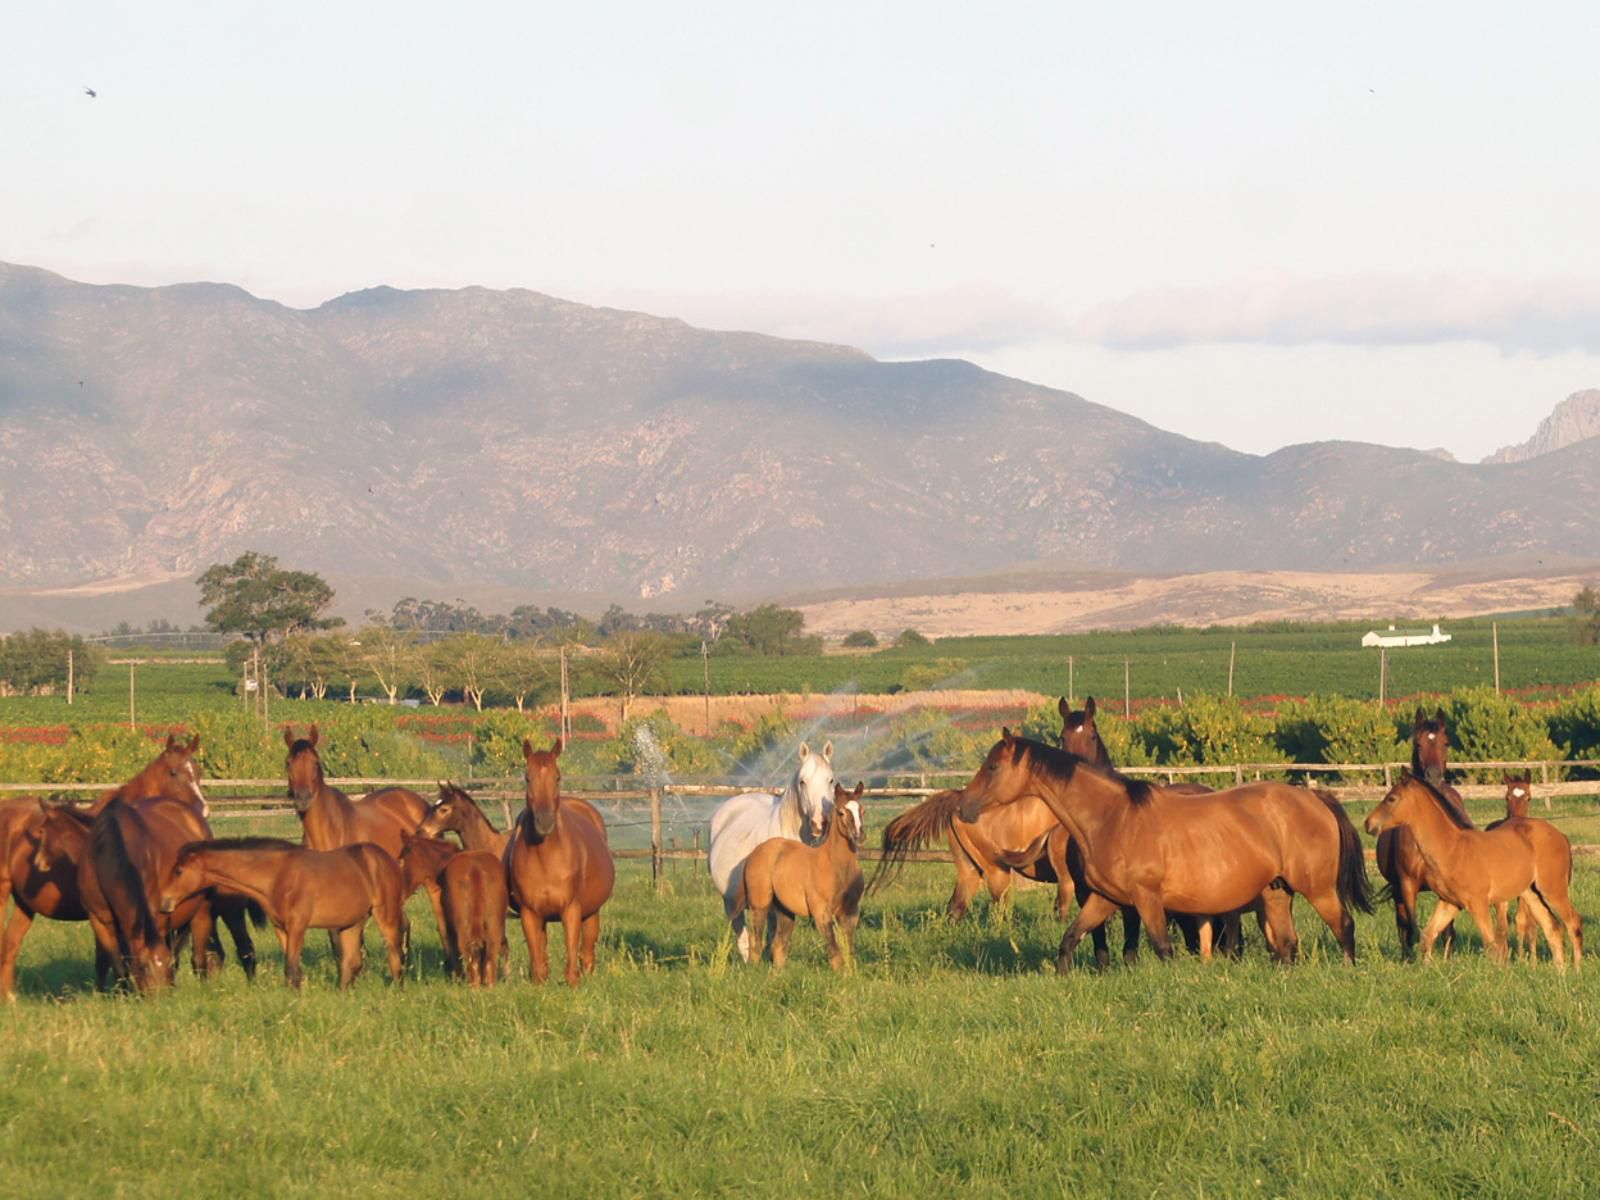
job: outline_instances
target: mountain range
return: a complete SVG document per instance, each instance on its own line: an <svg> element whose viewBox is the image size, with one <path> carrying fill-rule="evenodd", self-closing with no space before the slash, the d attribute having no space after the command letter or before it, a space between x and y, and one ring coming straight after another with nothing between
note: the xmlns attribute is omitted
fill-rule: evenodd
<svg viewBox="0 0 1600 1200"><path fill-rule="evenodd" d="M645 609L1035 566L1143 572L1557 563L1600 558L1600 442L1566 445L1521 462L1461 464L1418 451L1343 441L1296 445L1262 457L1179 436L1080 397L985 371L963 361L882 362L847 347L693 328L681 321L582 305L527 291L369 289L298 311L220 283L148 288L80 284L32 267L0 265L0 587L17 594L87 586L105 591L183 580L248 548L266 551L380 602L400 594L447 597L487 588L553 602L607 598Z"/></svg>

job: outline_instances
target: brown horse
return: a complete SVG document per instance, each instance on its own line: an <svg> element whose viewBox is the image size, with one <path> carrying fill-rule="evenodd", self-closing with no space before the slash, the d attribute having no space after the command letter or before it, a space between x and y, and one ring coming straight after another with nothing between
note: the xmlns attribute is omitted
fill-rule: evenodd
<svg viewBox="0 0 1600 1200"><path fill-rule="evenodd" d="M402 875L402 904L420 888L424 889L434 913L441 944L445 951L447 972L455 975L457 968L449 937L447 917L443 902L441 876L447 863L461 851L451 842L435 837L402 833L403 848L398 860ZM406 948L409 959L409 944Z"/></svg>
<svg viewBox="0 0 1600 1200"><path fill-rule="evenodd" d="M526 799L504 854L510 901L517 906L529 950L531 978L538 984L548 979L549 965L546 925L558 918L563 924L566 947L566 983L577 987L581 974L593 971L600 924L600 909L614 891L615 870L601 813L585 801L560 795L562 741L558 738L550 750L535 752L529 740L524 740Z"/></svg>
<svg viewBox="0 0 1600 1200"><path fill-rule="evenodd" d="M1093 891L1061 942L1057 969L1066 970L1080 938L1124 904L1135 905L1160 958L1171 957L1166 918L1169 911L1205 916L1246 910L1259 900L1266 906L1272 949L1283 960L1293 959L1297 949L1290 909L1293 893L1303 894L1335 934L1348 961L1355 961L1354 925L1349 904L1370 912L1364 861L1357 833L1333 796L1277 783L1255 783L1207 795L1179 795L1091 766L1077 756L1004 732L961 795L962 817L974 816L983 805L1026 794L1039 794L1084 850L1086 877Z"/></svg>
<svg viewBox="0 0 1600 1200"><path fill-rule="evenodd" d="M282 734L288 751L286 766L290 794L303 826L303 844L310 849L329 850L362 842L374 843L397 859L402 850L401 832L414 832L427 813L428 805L416 792L400 787L382 788L354 801L341 790L326 783L318 749L319 731L313 723L304 739L295 739L291 728L285 727Z"/></svg>
<svg viewBox="0 0 1600 1200"><path fill-rule="evenodd" d="M1571 942L1575 969L1582 966L1582 919L1569 898L1572 858L1569 840L1548 822L1524 817L1509 817L1492 830L1478 831L1465 822L1454 805L1430 782L1403 770L1400 780L1366 819L1366 830L1375 834L1396 827L1408 828L1427 863L1430 884L1439 900L1422 937L1423 958L1430 960L1435 939L1462 908L1471 913L1490 956L1503 963L1509 952L1494 919L1493 907L1517 898L1539 924L1558 968L1565 966L1562 940L1551 913L1559 917Z"/></svg>
<svg viewBox="0 0 1600 1200"><path fill-rule="evenodd" d="M1502 772L1505 789L1506 817L1490 822L1484 831L1493 831L1512 818L1528 818L1532 793L1532 772L1525 770L1521 775ZM1525 961L1537 957L1533 915L1526 906L1518 904L1515 928L1516 938ZM1502 935L1509 939L1511 931L1507 919L1507 903L1495 907Z"/></svg>
<svg viewBox="0 0 1600 1200"><path fill-rule="evenodd" d="M1411 958L1418 935L1417 903L1420 892L1435 890L1428 878L1426 863L1408 827L1398 826L1385 830L1377 839L1376 863L1395 905L1395 919L1402 957ZM1411 772L1428 780L1441 794L1467 828L1473 827L1461 796L1446 780L1448 739L1448 723L1442 707L1429 719L1419 705L1413 721ZM1453 924L1444 929L1446 957L1454 951L1455 933Z"/></svg>
<svg viewBox="0 0 1600 1200"><path fill-rule="evenodd" d="M814 847L785 838L771 838L759 845L747 858L735 899L737 910L754 912L746 927L752 931L752 961L760 960L762 940L768 936L769 912L772 918L771 953L774 969L784 967L796 918L809 916L826 941L830 966L837 972L854 961L854 935L864 883L858 855L864 824L861 803L864 786L860 782L852 793L836 784L828 832L822 843ZM840 946L835 927L843 928L844 950Z"/></svg>
<svg viewBox="0 0 1600 1200"><path fill-rule="evenodd" d="M505 925L509 901L505 867L499 857L487 850L467 850L450 857L440 878L443 889L448 945L472 987L495 986L498 968L505 952Z"/></svg>
<svg viewBox="0 0 1600 1200"><path fill-rule="evenodd" d="M16 965L22 943L36 916L81 922L87 916L81 900L77 861L49 855L47 867L34 865L47 811L32 797L0 802L0 912L8 899L13 902L0 937L0 995L14 998ZM186 746L169 734L165 746L141 772L117 789L107 792L80 813L93 818L114 798L137 800L160 796L188 807L203 820L206 808L196 756L200 740L197 734ZM242 965L253 972L253 949L241 910L234 907L220 912L233 932ZM220 955L220 942L211 948ZM97 978L104 978L97 964Z"/></svg>
<svg viewBox="0 0 1600 1200"><path fill-rule="evenodd" d="M428 809L426 815L416 831L421 836L437 838L448 832L456 832L465 850L485 850L502 856L510 838L510 831L502 832L497 830L469 793L452 783L439 782L439 800Z"/></svg>
<svg viewBox="0 0 1600 1200"><path fill-rule="evenodd" d="M307 928L324 928L336 933L340 954L340 990L348 988L363 966L362 936L369 916L376 920L386 945L391 978L398 985L404 980L402 950L407 932L401 896L401 871L394 858L373 844L363 843L322 852L274 838L240 838L191 843L181 849L159 899L159 910L169 913L208 890L251 899L264 908L284 950L286 982L297 989L302 983L301 956Z"/></svg>
<svg viewBox="0 0 1600 1200"><path fill-rule="evenodd" d="M51 915L58 920L87 919L95 939L95 989L106 992L126 970L113 919L102 895L92 860L91 839L94 816L88 808L49 804L42 800L38 802L42 820L37 832L37 848L30 866L40 879L56 879L57 896L71 895L74 915L59 906Z"/></svg>

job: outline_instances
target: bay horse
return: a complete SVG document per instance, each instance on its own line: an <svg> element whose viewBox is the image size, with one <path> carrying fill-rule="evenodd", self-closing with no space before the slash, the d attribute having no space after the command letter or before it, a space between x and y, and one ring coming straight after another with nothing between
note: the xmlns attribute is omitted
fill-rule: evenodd
<svg viewBox="0 0 1600 1200"><path fill-rule="evenodd" d="M502 857L512 832L497 830L470 794L453 783L439 782L439 800L431 806L416 831L419 836L438 838L449 832L456 832L464 849L488 851Z"/></svg>
<svg viewBox="0 0 1600 1200"><path fill-rule="evenodd" d="M326 782L318 750L319 732L316 723L311 725L305 738L296 739L290 727L284 727L283 738L289 753L286 762L289 792L303 826L303 845L313 850L329 850L366 841L379 846L397 860L402 850L401 832L414 832L427 813L427 803L415 792L402 787L384 787L355 800Z"/></svg>
<svg viewBox="0 0 1600 1200"><path fill-rule="evenodd" d="M559 919L563 926L566 948L565 982L576 988L581 974L594 971L601 908L614 890L615 869L602 816L591 804L578 798L561 795L559 759L564 744L558 737L550 750L536 752L524 738L526 798L503 857L510 901L517 906L529 952L531 978L543 984L550 974L546 924Z"/></svg>
<svg viewBox="0 0 1600 1200"><path fill-rule="evenodd" d="M1376 841L1376 864L1395 906L1395 919L1402 958L1411 958L1418 935L1417 902L1421 891L1435 891L1428 877L1427 865L1408 826L1385 828ZM1444 711L1440 707L1433 718L1428 718L1419 704L1413 720L1411 773L1426 779L1455 811L1467 828L1473 827L1462 797L1446 780L1448 739L1448 724ZM1446 957L1454 951L1455 927L1451 924L1444 929Z"/></svg>
<svg viewBox="0 0 1600 1200"><path fill-rule="evenodd" d="M770 940L773 968L780 969L787 962L789 941L797 918L809 916L826 942L830 967L837 972L854 962L854 937L865 882L858 856L864 825L861 799L865 785L859 782L853 793L836 786L828 831L821 845L814 847L789 839L771 838L756 848L747 859L735 900L742 910L752 911L753 962L759 959L770 916L775 927ZM840 945L835 928L843 929L844 950Z"/></svg>
<svg viewBox="0 0 1600 1200"><path fill-rule="evenodd" d="M1242 911L1262 901L1273 951L1284 962L1297 952L1291 912L1293 894L1303 895L1333 931L1348 963L1355 959L1354 923L1348 907L1371 911L1360 838L1336 799L1328 794L1271 782L1253 783L1206 795L1180 795L1090 765L1077 756L1004 731L960 795L963 820L975 816L984 804L1028 794L1039 794L1084 850L1085 877L1093 890L1061 942L1057 967L1067 971L1079 939L1126 903L1136 907L1160 959L1171 957L1167 911L1204 916Z"/></svg>
<svg viewBox="0 0 1600 1200"><path fill-rule="evenodd" d="M369 917L376 920L386 946L391 979L397 986L403 982L402 950L407 926L401 898L401 872L394 858L375 844L361 843L327 851L313 850L282 839L251 837L189 843L178 852L173 869L159 895L159 910L169 913L208 890L252 899L264 909L284 950L286 983L296 989L303 983L301 957L307 928L323 928L335 933L339 949L340 991L347 989L363 967L362 935Z"/></svg>
<svg viewBox="0 0 1600 1200"><path fill-rule="evenodd" d="M782 794L776 797L770 791L747 792L727 799L713 811L709 824L707 864L715 887L724 900L725 914L732 925L741 957L750 962L750 938L742 911L735 911L734 900L745 860L758 844L775 837L815 844L821 841L836 782L831 763L833 747L830 739L817 754L804 741L799 746L797 766Z"/></svg>
<svg viewBox="0 0 1600 1200"><path fill-rule="evenodd" d="M419 834L402 833L403 848L398 860L402 878L402 905L420 888L424 890L433 909L441 945L444 949L447 973L455 974L457 965L452 953L444 904L441 877L448 862L461 852L457 846L445 839ZM409 959L409 944L406 948Z"/></svg>
<svg viewBox="0 0 1600 1200"><path fill-rule="evenodd" d="M42 817L37 836L37 847L30 865L40 880L54 880L57 897L71 896L72 910L59 905L49 915L59 920L87 920L95 939L95 985L97 991L108 991L125 970L116 929L99 887L91 856L91 833L95 818L88 808L50 804L41 799L38 803Z"/></svg>
<svg viewBox="0 0 1600 1200"><path fill-rule="evenodd" d="M1575 970L1582 967L1582 918L1570 900L1572 856L1569 840L1549 822L1525 817L1509 817L1492 830L1478 830L1465 822L1455 805L1425 778L1403 770L1400 779L1365 820L1369 834L1401 827L1409 829L1427 862L1430 884L1439 899L1433 915L1422 934L1423 958L1431 959L1434 940L1462 908L1471 913L1490 956L1503 963L1508 957L1508 947L1495 923L1493 907L1517 897L1520 909L1527 907L1542 930L1558 969L1566 966L1561 936L1551 912L1559 918L1571 943Z"/></svg>
<svg viewBox="0 0 1600 1200"><path fill-rule="evenodd" d="M1512 818L1528 818L1532 791L1532 772L1526 769L1521 775L1502 772L1505 791L1506 817L1490 822L1484 831L1493 831ZM1515 932L1524 960L1531 960L1537 956L1532 913L1525 906L1518 904ZM1502 934L1509 939L1510 929L1507 919L1507 904L1500 904L1496 908Z"/></svg>
<svg viewBox="0 0 1600 1200"><path fill-rule="evenodd" d="M209 818L209 805L202 790L199 766L195 756L200 746L200 735L194 734L186 745L179 743L173 734L168 733L163 750L139 773L122 785L99 796L89 808L96 815L113 799L133 801L159 796L189 804L203 818Z"/></svg>
<svg viewBox="0 0 1600 1200"><path fill-rule="evenodd" d="M441 876L449 951L460 965L470 986L494 988L505 949L505 926L509 903L505 866L498 856L486 850L466 850L452 856L447 862Z"/></svg>

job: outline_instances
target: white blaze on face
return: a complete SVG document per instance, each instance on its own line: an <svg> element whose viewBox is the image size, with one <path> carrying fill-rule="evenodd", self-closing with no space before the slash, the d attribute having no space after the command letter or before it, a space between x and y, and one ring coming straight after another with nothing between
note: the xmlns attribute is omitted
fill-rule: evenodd
<svg viewBox="0 0 1600 1200"><path fill-rule="evenodd" d="M854 799L850 799L844 806L850 815L854 832L854 837L859 840L864 828L864 821L860 804Z"/></svg>
<svg viewBox="0 0 1600 1200"><path fill-rule="evenodd" d="M1512 796L1519 799L1527 795L1527 792L1521 787L1512 788Z"/></svg>
<svg viewBox="0 0 1600 1200"><path fill-rule="evenodd" d="M200 786L198 770L192 760L185 763L185 768L188 774L189 787L195 803L203 819L209 817L209 806Z"/></svg>

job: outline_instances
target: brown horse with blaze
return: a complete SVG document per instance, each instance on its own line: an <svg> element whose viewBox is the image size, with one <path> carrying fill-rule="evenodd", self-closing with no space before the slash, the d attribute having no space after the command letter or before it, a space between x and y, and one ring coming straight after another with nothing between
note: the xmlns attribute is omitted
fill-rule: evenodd
<svg viewBox="0 0 1600 1200"><path fill-rule="evenodd" d="M531 976L535 983L544 983L550 971L546 926L557 919L563 924L566 947L566 983L577 987L581 973L593 972L600 925L600 909L613 893L615 870L601 813L584 800L561 795L559 760L563 742L558 738L550 750L535 752L530 741L524 738L526 805L518 817L504 856L510 901L517 906L529 950Z"/></svg>
<svg viewBox="0 0 1600 1200"><path fill-rule="evenodd" d="M344 791L327 784L318 751L319 727L312 723L305 738L296 738L290 726L283 729L283 738L288 751L286 767L290 795L303 826L303 842L306 847L326 851L363 842L373 842L397 860L403 848L401 834L414 832L427 814L427 804L416 792L400 787L381 788L353 802Z"/></svg>

